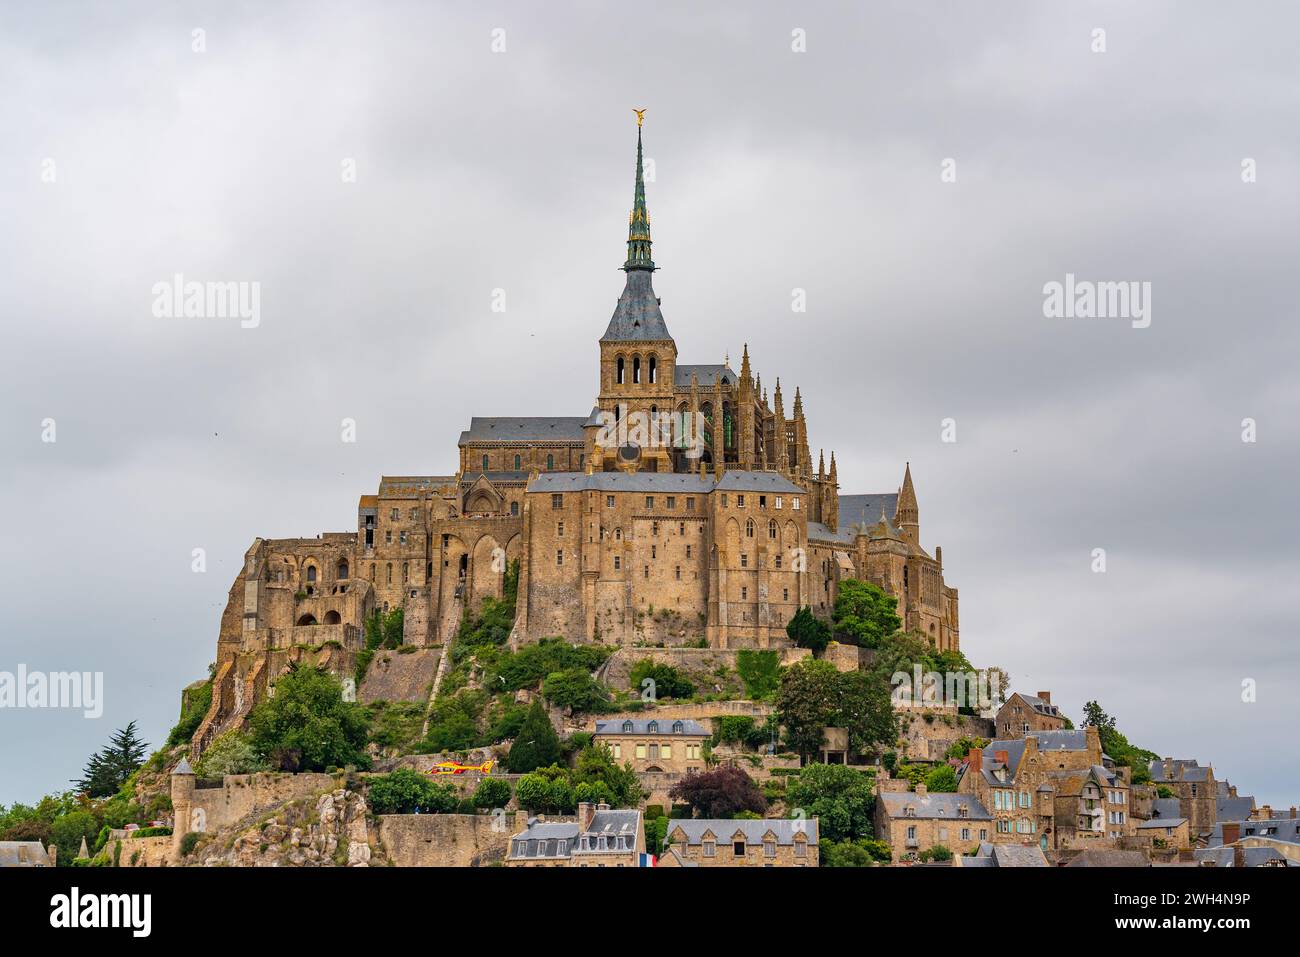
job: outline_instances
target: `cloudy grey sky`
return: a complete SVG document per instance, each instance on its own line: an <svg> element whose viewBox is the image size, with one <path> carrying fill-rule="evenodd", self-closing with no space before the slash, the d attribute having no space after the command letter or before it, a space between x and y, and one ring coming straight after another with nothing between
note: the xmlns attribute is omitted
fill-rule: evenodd
<svg viewBox="0 0 1300 957"><path fill-rule="evenodd" d="M1199 758L1263 802L1299 804L1296 480L1300 465L1295 266L1300 228L1300 71L1293 49L1300 16L1283 4L908 4L6 4L0 15L0 325L6 369L0 381L0 499L6 511L0 668L103 670L106 713L97 721L62 712L0 711L0 803L60 789L113 729L135 718L155 744L175 720L181 686L206 674L229 584L252 538L354 529L356 500L384 474L452 472L458 434L473 414L586 414L596 391L597 344L619 292L633 168L635 107L645 107L658 294L684 362L717 362L746 342L764 383L803 388L813 448L836 449L843 492L891 491L912 461L926 546L943 545L948 581L961 589L962 646L976 663L1002 663L1020 690L1049 689L1071 715L1098 697L1133 741L1166 755ZM1152 324L1044 318L1042 286L1065 276L1152 283ZM261 282L261 323L153 318L151 287L173 276ZM341 418L357 419L358 442L339 442ZM958 442L941 443L940 421L955 418ZM793 288L807 290L808 312L791 313ZM1258 421L1258 442L1241 442L1243 418ZM193 548L207 549L207 573L191 572ZM1091 571L1093 548L1107 549L1107 572ZM507 312L490 311L493 289L506 289ZM57 421L57 442L41 442L43 419ZM1240 700L1245 678L1257 680L1257 702ZM957 182L940 181L945 158L956 160ZM1094 28L1105 29L1106 53L1092 53ZM793 30L806 30L806 53L791 50Z"/></svg>

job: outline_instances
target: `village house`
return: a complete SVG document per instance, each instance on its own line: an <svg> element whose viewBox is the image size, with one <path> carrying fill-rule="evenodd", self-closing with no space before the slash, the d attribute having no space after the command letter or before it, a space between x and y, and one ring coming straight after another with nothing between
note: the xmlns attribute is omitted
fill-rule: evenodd
<svg viewBox="0 0 1300 957"><path fill-rule="evenodd" d="M673 821L668 834L669 849L659 858L658 866L668 867L819 867L819 830L817 818L805 819L689 819Z"/></svg>
<svg viewBox="0 0 1300 957"><path fill-rule="evenodd" d="M1035 697L1018 692L1011 695L998 711L995 721L996 733L1007 739L1025 736L1032 733L1064 729L1064 718L1057 707L1051 703L1050 691L1039 691Z"/></svg>
<svg viewBox="0 0 1300 957"><path fill-rule="evenodd" d="M922 852L941 845L952 851L954 855L971 853L982 843L990 840L993 817L979 799L970 794L930 793L922 783L914 792L898 792L882 791L877 796L875 818L876 836L890 844L894 862L917 859Z"/></svg>
<svg viewBox="0 0 1300 957"><path fill-rule="evenodd" d="M703 770L705 766L703 751L705 741L711 737L710 732L694 720L682 719L623 719L597 722L592 740L608 747L614 760L619 763L630 762L636 772L672 772L683 773Z"/></svg>
<svg viewBox="0 0 1300 957"><path fill-rule="evenodd" d="M523 829L512 835L505 865L539 867L637 867L645 850L645 837L641 811L632 809L613 810L606 804L579 803L576 820L550 822L528 818Z"/></svg>
<svg viewBox="0 0 1300 957"><path fill-rule="evenodd" d="M1191 837L1188 819L1180 817L1168 817L1166 818L1154 818L1137 823L1135 828L1136 836L1145 843L1155 846L1175 848L1181 850L1191 847Z"/></svg>
<svg viewBox="0 0 1300 957"><path fill-rule="evenodd" d="M1130 786L1121 769L1106 766L1097 728L1090 727L1080 730L1041 731L1019 738L994 740L982 749L971 749L959 775L958 793L974 795L993 814L995 843L1037 843L1042 850L1090 846L1099 841L1114 846L1132 831Z"/></svg>

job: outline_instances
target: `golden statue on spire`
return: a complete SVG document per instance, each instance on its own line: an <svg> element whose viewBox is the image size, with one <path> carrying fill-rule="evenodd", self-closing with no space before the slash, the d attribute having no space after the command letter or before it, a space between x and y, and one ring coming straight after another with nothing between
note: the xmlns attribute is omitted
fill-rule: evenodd
<svg viewBox="0 0 1300 957"><path fill-rule="evenodd" d="M647 111L647 109L638 109L634 108L633 110L637 117L637 122L638 128L641 128L643 123L644 115Z"/></svg>

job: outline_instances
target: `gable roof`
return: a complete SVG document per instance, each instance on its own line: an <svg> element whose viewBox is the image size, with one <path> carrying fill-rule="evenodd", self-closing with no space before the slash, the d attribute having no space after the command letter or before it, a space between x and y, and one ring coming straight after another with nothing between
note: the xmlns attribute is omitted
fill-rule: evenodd
<svg viewBox="0 0 1300 957"><path fill-rule="evenodd" d="M1067 863L1066 867L1151 867L1150 861L1143 852L1112 849L1090 849L1082 852Z"/></svg>
<svg viewBox="0 0 1300 957"><path fill-rule="evenodd" d="M729 366L722 364L715 365L703 364L678 364L674 367L674 386L689 388L693 372L697 377L699 389L713 389L715 383L720 376L725 376L727 385L736 383L738 378L736 374Z"/></svg>
<svg viewBox="0 0 1300 957"><path fill-rule="evenodd" d="M531 483L527 491L553 493L590 491L637 491L691 494L706 494L714 488L712 476L700 476L695 473L678 473L638 471L631 474L621 472L542 472Z"/></svg>
<svg viewBox="0 0 1300 957"><path fill-rule="evenodd" d="M704 835L709 832L721 843L730 842L738 831L742 834L747 845L762 845L764 836L771 831L780 847L794 844L796 834L802 833L811 846L819 843L819 831L818 818L801 819L677 819L669 822L668 834L672 835L680 829L688 845L697 845L701 843Z"/></svg>
<svg viewBox="0 0 1300 957"><path fill-rule="evenodd" d="M458 445L462 446L482 442L548 442L569 443L586 441L583 427L586 419L582 417L487 417L473 416L471 420L469 429L461 433Z"/></svg>
<svg viewBox="0 0 1300 957"><path fill-rule="evenodd" d="M964 793L929 793L922 795L911 792L883 792L878 797L888 816L892 818L942 819L961 820L991 820L992 816L975 796ZM961 806L966 806L968 813L964 818L960 814ZM908 806L916 809L912 815L905 814Z"/></svg>
<svg viewBox="0 0 1300 957"><path fill-rule="evenodd" d="M1149 768L1153 782L1176 782L1180 781L1195 782L1207 782L1210 770L1209 766L1201 767L1196 759L1158 759L1151 762Z"/></svg>
<svg viewBox="0 0 1300 957"><path fill-rule="evenodd" d="M655 718L650 719L620 719L605 721L598 721L595 726L594 735L645 735L650 734L692 736L708 736L712 733L695 721L689 719ZM658 731L649 731L648 727L651 722L657 723ZM673 730L676 724L681 724L681 730ZM630 730L625 730L625 725L631 725Z"/></svg>

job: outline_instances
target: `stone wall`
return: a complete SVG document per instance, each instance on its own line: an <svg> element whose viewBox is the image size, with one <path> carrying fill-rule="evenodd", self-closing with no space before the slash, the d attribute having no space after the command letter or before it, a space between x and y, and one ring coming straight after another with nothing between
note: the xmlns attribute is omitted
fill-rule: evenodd
<svg viewBox="0 0 1300 957"><path fill-rule="evenodd" d="M190 826L188 830L210 832L234 824L247 816L271 809L285 802L313 796L336 787L335 779L331 775L316 773L291 774L271 773L260 773L249 775L226 775L220 787L203 788L197 780L193 794Z"/></svg>
<svg viewBox="0 0 1300 957"><path fill-rule="evenodd" d="M171 857L173 842L171 835L140 838L131 838L119 839L106 847L111 856L117 856L117 867L158 867L167 866ZM113 844L121 844L120 855L115 849Z"/></svg>
<svg viewBox="0 0 1300 957"><path fill-rule="evenodd" d="M926 721L924 716L927 712L909 710L898 714L900 729L900 738L905 742L906 756L909 761L943 761L946 750L961 737L993 739L994 734L994 722L990 719L971 716L936 713L931 713L932 720Z"/></svg>
<svg viewBox="0 0 1300 957"><path fill-rule="evenodd" d="M420 815L379 815L379 839L392 863L402 867L468 867L489 866L504 862L514 824L513 816L445 814Z"/></svg>
<svg viewBox="0 0 1300 957"><path fill-rule="evenodd" d="M648 658L657 663L670 665L684 672L702 693L713 693L716 685L743 692L743 686L735 674L738 653L737 649L625 647L615 651L598 672L598 677L609 687L623 690L629 687L630 673L637 663ZM776 649L780 664L784 666L812 656L810 650L797 648ZM714 674L719 667L724 667L732 673L728 684L723 685L724 680Z"/></svg>

